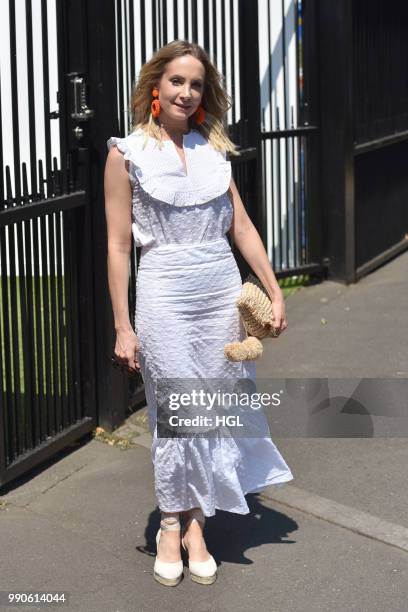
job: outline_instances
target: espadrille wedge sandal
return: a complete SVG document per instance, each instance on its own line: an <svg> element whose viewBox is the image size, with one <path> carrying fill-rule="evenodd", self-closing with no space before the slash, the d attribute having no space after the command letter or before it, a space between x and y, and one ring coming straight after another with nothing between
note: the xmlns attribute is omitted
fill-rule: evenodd
<svg viewBox="0 0 408 612"><path fill-rule="evenodd" d="M190 574L190 578L194 581L201 584L212 584L217 579L217 565L212 555L210 555L208 559L204 561L195 561L188 559L188 563ZM190 523L195 520L201 523L204 530L205 522L205 517L200 508L195 508L190 511L190 515L187 520L184 526L183 526L181 542L184 550L188 555L188 551L184 542L184 536Z"/></svg>
<svg viewBox="0 0 408 612"><path fill-rule="evenodd" d="M165 586L176 586L181 582L183 575L183 563L182 559L174 562L166 562L159 559L156 554L154 566L154 579ZM180 531L181 527L178 513L176 513L172 516L164 516L162 512L162 517L159 529L156 536L157 551L158 553L161 531L162 530L176 530Z"/></svg>

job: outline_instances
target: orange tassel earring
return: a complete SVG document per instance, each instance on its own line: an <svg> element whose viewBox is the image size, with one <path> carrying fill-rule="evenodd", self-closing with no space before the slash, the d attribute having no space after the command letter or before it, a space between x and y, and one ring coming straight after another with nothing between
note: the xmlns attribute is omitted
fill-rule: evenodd
<svg viewBox="0 0 408 612"><path fill-rule="evenodd" d="M161 110L160 103L158 99L154 99L151 104L151 113L154 118L157 118L159 115ZM154 98L158 98L159 94L159 92L155 87L152 91L152 94Z"/></svg>
<svg viewBox="0 0 408 612"><path fill-rule="evenodd" d="M204 108L200 105L195 113L195 120L198 125L199 125L204 122L206 114Z"/></svg>

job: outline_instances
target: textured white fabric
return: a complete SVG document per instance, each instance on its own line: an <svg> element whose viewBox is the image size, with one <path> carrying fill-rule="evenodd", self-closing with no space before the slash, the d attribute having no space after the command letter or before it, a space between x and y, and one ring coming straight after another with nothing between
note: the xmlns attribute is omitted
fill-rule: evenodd
<svg viewBox="0 0 408 612"><path fill-rule="evenodd" d="M149 137L139 128L123 139L113 137L109 139L107 145L109 150L115 143L124 154L124 158L132 162L131 177L133 184L136 178L145 192L158 201L178 206L190 206L207 202L228 190L231 178L231 163L227 161L225 152L216 151L199 131L193 129L187 134L183 136L183 142L187 171L186 176L184 166L179 156L172 140L163 141L163 149L159 151L157 139Z"/></svg>
<svg viewBox="0 0 408 612"><path fill-rule="evenodd" d="M249 378L256 381L256 362L229 362L222 353L225 343L245 339L246 333L235 303L242 289L241 277L226 235L232 222L233 206L227 194L231 176L231 168L224 152L217 152L198 131L192 130L184 138L183 145L187 163L187 177L174 143L168 141L161 152L151 138L143 151L143 138L134 133L124 139L114 138L108 139L108 148L116 144L129 162L129 173L132 186L132 230L135 241L142 249L136 283L135 329L140 342L139 358L149 412L149 424L153 437L151 453L155 480L155 490L160 510L167 512L186 510L200 506L205 516L213 516L217 509L243 514L250 512L244 494L262 490L266 485L283 483L294 479L291 471L271 439L266 420L262 437L252 438L233 437L157 438L157 382L164 378Z"/></svg>

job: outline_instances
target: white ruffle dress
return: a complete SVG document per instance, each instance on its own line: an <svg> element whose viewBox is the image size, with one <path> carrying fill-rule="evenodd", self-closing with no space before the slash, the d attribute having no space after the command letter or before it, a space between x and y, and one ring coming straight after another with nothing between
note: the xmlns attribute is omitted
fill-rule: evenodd
<svg viewBox="0 0 408 612"><path fill-rule="evenodd" d="M151 454L154 472L155 492L160 510L167 512L188 510L199 506L207 517L214 515L217 509L242 514L250 513L245 497L248 492L259 492L267 485L284 483L293 479L292 473L271 438L267 424L263 437L221 437L166 438L157 436L157 381L163 378L248 378L256 380L255 361L231 362L225 358L223 350L226 343L243 340L247 335L235 303L243 283L226 235L232 223L233 205L228 195L231 176L231 162L227 161L225 152L217 151L198 130L192 129L182 138L187 174L173 141L163 141L163 150L159 150L156 139L147 137L140 127L125 138L112 137L107 142L108 150L115 144L129 162L129 174L132 190L132 231L136 246L142 246L136 282L135 330L140 342L139 362L144 383L152 438Z"/></svg>

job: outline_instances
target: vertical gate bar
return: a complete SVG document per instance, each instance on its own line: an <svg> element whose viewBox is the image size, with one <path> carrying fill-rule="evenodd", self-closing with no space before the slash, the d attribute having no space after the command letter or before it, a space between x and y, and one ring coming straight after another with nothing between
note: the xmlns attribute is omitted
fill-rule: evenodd
<svg viewBox="0 0 408 612"><path fill-rule="evenodd" d="M58 44L57 48L58 58L58 93L59 125L60 154L62 177L62 193L68 193L68 185L67 166L68 162L67 155L67 134L68 130L66 97L64 88L65 86L65 72L67 72L66 64L68 53L67 45L65 40L64 31L66 27L65 21L64 0L56 0L56 27Z"/></svg>
<svg viewBox="0 0 408 612"><path fill-rule="evenodd" d="M296 136L291 139L292 175L292 182L293 204L292 230L293 234L293 266L296 267L300 265L298 261L298 185L296 182L296 168L298 168L298 162L296 154L297 147L296 146L298 140Z"/></svg>
<svg viewBox="0 0 408 612"><path fill-rule="evenodd" d="M261 139L261 159L260 157L261 164L261 174L262 178L261 185L261 200L264 206L265 205L267 196L266 195L266 150L270 145L270 140L265 140ZM268 244L266 241L265 247L267 253L269 256L268 249ZM265 230L265 234L267 237L268 228L266 224Z"/></svg>
<svg viewBox="0 0 408 612"><path fill-rule="evenodd" d="M9 0L10 50L10 70L11 92L11 98L14 102L11 106L12 119L13 137L14 176L14 193L16 202L20 202L21 188L20 163L19 109L19 105L17 73L17 60L16 37L15 8L15 1Z"/></svg>
<svg viewBox="0 0 408 612"><path fill-rule="evenodd" d="M291 204L290 191L290 172L291 168L290 161L290 146L289 137L284 137L285 163L285 190L286 194L285 203L285 269L290 268L290 243L289 224ZM287 37L286 28L289 17L285 14L285 0L282 0L282 13L283 17L282 24L282 39L283 61L282 69L283 75L283 92L284 96L283 111L283 128L286 129L290 127L290 116L288 88L288 66ZM291 16L291 11L287 14Z"/></svg>
<svg viewBox="0 0 408 612"><path fill-rule="evenodd" d="M41 278L40 269L40 236L39 217L33 218L33 251L34 273L35 318L36 354L36 362L38 393L38 411L36 420L35 439L35 443L38 444L45 438L45 430L43 420L43 416L45 409L46 396L44 380L45 376L43 360L43 356L44 352L43 348L42 315Z"/></svg>
<svg viewBox="0 0 408 612"><path fill-rule="evenodd" d="M59 340L59 369L60 393L60 410L57 421L58 431L63 430L65 426L66 402L66 374L65 341L65 333L66 327L64 319L65 315L64 283L63 268L62 239L61 233L62 231L62 223L61 219L63 212L58 212L56 216L56 257L57 261L56 265L58 305L58 318Z"/></svg>
<svg viewBox="0 0 408 612"><path fill-rule="evenodd" d="M124 43L123 52L124 74L123 78L124 84L124 105L123 109L126 120L124 123L124 134L128 135L129 127L129 122L128 103L130 86L129 69L129 47L128 32L129 30L128 9L129 0L123 0L124 4L123 9L123 45Z"/></svg>
<svg viewBox="0 0 408 612"><path fill-rule="evenodd" d="M163 4L162 0L156 0L157 4L157 24L158 42L158 46L160 47L164 44L163 29L163 23L162 8Z"/></svg>
<svg viewBox="0 0 408 612"><path fill-rule="evenodd" d="M60 409L58 383L59 379L58 372L59 367L58 360L58 325L56 295L56 281L55 258L55 241L54 230L55 213L48 216L49 237L50 285L50 311L51 333L51 347L53 382L53 400L52 404L53 408L52 417L52 435L58 432L57 415Z"/></svg>
<svg viewBox="0 0 408 612"><path fill-rule="evenodd" d="M31 403L31 374L30 370L31 354L31 344L30 331L28 323L28 300L26 280L25 261L23 242L23 222L16 223L17 235L18 261L19 271L18 282L20 301L20 306L19 310L20 318L21 342L21 351L19 355L21 366L21 384L24 384L24 393L22 392L21 402L22 410L22 443L23 441L22 453L31 446L30 440L32 431L30 411ZM24 228L24 235L26 232L26 228Z"/></svg>
<svg viewBox="0 0 408 612"><path fill-rule="evenodd" d="M226 40L225 31L227 26L225 14L225 0L222 0L220 7L220 11L221 15L220 19L221 39L221 48L220 52L222 63L222 71L224 75L225 81L226 84L226 77L227 73L226 66Z"/></svg>
<svg viewBox="0 0 408 612"><path fill-rule="evenodd" d="M61 402L60 425L61 430L65 428L68 421L67 415L68 407L68 397L67 368L66 349L65 351L67 333L65 289L65 273L66 267L63 252L63 235L64 215L61 211L57 217L57 234L58 238L57 245L57 279L59 302L59 311L60 347L61 362L60 367L61 395Z"/></svg>
<svg viewBox="0 0 408 612"><path fill-rule="evenodd" d="M27 48L27 54L26 58L27 68L27 88L28 118L29 132L26 137L29 138L30 150L30 190L33 200L37 197L37 170L36 159L37 155L36 150L36 133L35 110L34 77L33 52L32 17L32 4L31 0L25 0Z"/></svg>
<svg viewBox="0 0 408 612"><path fill-rule="evenodd" d="M61 233L60 223L61 211L54 212L55 234L55 243L52 250L55 258L55 296L56 308L55 325L56 345L54 353L56 357L57 362L55 378L57 382L56 400L55 427L57 433L61 431L63 392L62 380L63 374L63 365L62 338L63 328L61 324L62 316L62 308L63 308L61 292L60 271L59 248ZM58 167L57 158L53 157L54 189L55 196L62 195L61 186L61 178L62 174Z"/></svg>
<svg viewBox="0 0 408 612"><path fill-rule="evenodd" d="M13 452L13 445L11 432L13 431L13 394L12 390L11 337L11 329L8 285L9 287L9 267L6 260L11 261L7 257L6 242L6 227L0 227L0 249L1 255L3 280L1 288L2 292L3 322L4 364L5 380L6 390L4 394L4 430L4 461L5 467L11 461Z"/></svg>
<svg viewBox="0 0 408 612"><path fill-rule="evenodd" d="M50 118L49 114L50 110L49 101L49 69L48 46L48 27L47 4L47 0L41 0L41 11L42 33L42 49L43 71L42 77L43 81L43 106L44 128L45 158L47 193L48 198L50 195L50 190L49 183L51 176L51 147L50 124Z"/></svg>
<svg viewBox="0 0 408 612"><path fill-rule="evenodd" d="M75 407L75 387L72 368L73 360L73 355L72 328L74 324L72 313L72 286L71 273L74 262L74 258L72 254L71 234L73 230L73 216L76 210L69 210L64 212L64 267L65 303L66 325L67 370L68 388L68 404L67 419L65 426L71 425L74 421Z"/></svg>
<svg viewBox="0 0 408 612"><path fill-rule="evenodd" d="M126 130L124 119L124 93L123 64L123 55L124 51L123 42L123 18L121 0L118 0L117 7L117 38L118 58L117 56L118 64L118 73L117 77L119 102L119 118L120 132L124 135Z"/></svg>
<svg viewBox="0 0 408 612"><path fill-rule="evenodd" d="M70 262L67 258L68 248L67 242L68 238L68 219L69 211L63 213L61 222L62 228L62 238L61 249L64 273L62 279L63 311L64 315L63 338L63 343L64 383L64 397L62 421L63 428L67 427L71 421L70 417L71 411L71 399L72 395L71 391L70 358L70 347L69 343L70 337L70 309L68 289L68 273Z"/></svg>
<svg viewBox="0 0 408 612"><path fill-rule="evenodd" d="M3 475L5 474L6 464L6 458L8 450L6 446L6 441L5 428L6 424L5 419L6 397L5 386L3 381L3 377L5 373L3 356L4 334L4 316L3 318L4 303L2 293L0 296L1 305L0 310L0 487L3 482ZM2 257L2 249L0 249L0 260L2 287L6 278L5 269L5 262ZM0 241L2 241L4 237L4 228L0 227Z"/></svg>
<svg viewBox="0 0 408 612"><path fill-rule="evenodd" d="M27 357L28 362L27 367L30 379L29 396L26 390L27 397L29 401L30 421L30 441L29 448L33 448L36 444L36 430L38 426L37 417L39 409L38 402L38 395L36 392L36 357L35 334L35 322L34 315L35 311L34 296L34 289L32 263L32 251L31 247L32 225L35 221L35 218L25 222L25 242L26 264L27 309L27 324L29 345Z"/></svg>
<svg viewBox="0 0 408 612"><path fill-rule="evenodd" d="M141 38L140 42L141 56L141 61L143 65L146 61L146 33L145 35L146 27L146 17L145 2L150 0L140 0L140 28ZM174 0L175 3L178 0Z"/></svg>
<svg viewBox="0 0 408 612"><path fill-rule="evenodd" d="M255 174L254 178L255 184L254 200L251 204L256 212L254 222L264 244L266 243L264 206L261 200L262 185L261 166L260 102L259 61L258 28L258 10L257 3L239 2L239 17L240 63L241 72L240 76L241 92L241 114L245 121L245 128L249 139L248 146L255 148L256 152L256 162L254 166Z"/></svg>
<svg viewBox="0 0 408 612"><path fill-rule="evenodd" d="M271 225L270 229L271 233L272 257L271 265L274 270L277 265L277 259L276 252L277 246L275 242L275 181L276 175L274 161L277 157L277 152L279 143L277 138L273 138L269 142L270 144L272 165L271 172L271 212L270 216L271 220Z"/></svg>
<svg viewBox="0 0 408 612"><path fill-rule="evenodd" d="M293 142L292 156L294 165L293 174L294 212L293 219L293 234L294 266L296 267L301 265L299 258L299 181L299 174L297 184L295 177L295 168L300 169L299 148L299 137L294 137ZM295 128L303 124L300 107L300 91L303 86L300 73L300 61L299 57L301 52L302 34L300 19L299 4L299 0L296 0L294 7L295 13L295 63L296 85L296 111L297 123Z"/></svg>
<svg viewBox="0 0 408 612"><path fill-rule="evenodd" d="M291 168L289 151L290 153L290 146L289 148L291 137L286 137L283 139L285 151L285 183L286 183L285 216L285 268L289 268L290 250L290 236L289 231L290 209L291 204L290 193L290 172Z"/></svg>
<svg viewBox="0 0 408 612"><path fill-rule="evenodd" d="M293 184L293 160L292 156L293 142L293 136L288 136L285 140L287 155L286 173L287 187L287 200L286 198L287 205L286 209L287 213L286 218L286 267L291 268L291 245L294 243L291 240L291 230L293 226L293 192L292 188Z"/></svg>
<svg viewBox="0 0 408 612"><path fill-rule="evenodd" d="M197 13L197 7L195 2L194 1L191 5L191 13L192 31L190 36L190 40L195 43L199 42L198 41L198 34Z"/></svg>
<svg viewBox="0 0 408 612"><path fill-rule="evenodd" d="M204 2L203 5L203 45L206 51L209 52L210 41L209 34L209 2ZM232 3L233 0L231 0Z"/></svg>
<svg viewBox="0 0 408 612"><path fill-rule="evenodd" d="M50 337L51 336L50 325L49 290L49 278L47 248L47 215L41 215L40 220L41 242L40 241L41 265L42 263L40 278L41 294L42 298L43 334L43 339L45 386L45 404L42 409L44 432L46 436L50 435L50 425L53 408L51 370L51 362L52 358L51 354Z"/></svg>
<svg viewBox="0 0 408 612"><path fill-rule="evenodd" d="M218 54L217 39L218 41L217 34L217 4L216 0L212 0L212 18L213 18L211 26L213 33L213 47L212 52L213 50L212 56L215 61L217 61Z"/></svg>
<svg viewBox="0 0 408 612"><path fill-rule="evenodd" d="M278 250L279 254L279 268L282 268L283 262L282 232L282 203L281 180L281 156L282 138L278 136L277 143L277 208L277 232L279 244ZM276 128L280 129L280 123L279 121Z"/></svg>
<svg viewBox="0 0 408 612"><path fill-rule="evenodd" d="M130 89L132 91L135 77L135 50L134 27L135 20L134 7L134 0L129 0L129 45L130 67L130 72L131 78Z"/></svg>
<svg viewBox="0 0 408 612"><path fill-rule="evenodd" d="M229 92L234 101L235 93L235 39L234 22L235 24L234 15L234 0L229 0L230 6L230 16L232 25L230 29L231 39L231 47L230 51L231 55L231 92ZM236 108L234 103L231 110L232 114L232 125L235 125L236 121Z"/></svg>
<svg viewBox="0 0 408 612"><path fill-rule="evenodd" d="M157 15L156 17L157 9L156 11L157 4L157 0L152 0L151 4L152 24L152 43L153 53L156 51L158 44L157 19Z"/></svg>
<svg viewBox="0 0 408 612"><path fill-rule="evenodd" d="M267 4L268 10L267 33L269 62L268 63L268 77L267 81L268 87L268 96L269 100L272 100L272 85L273 77L272 79L273 71L273 55L271 47L271 13L270 0L268 0ZM274 130L273 107L272 101L269 105L269 122L270 130ZM273 146L272 149L272 168L274 159L273 154Z"/></svg>
<svg viewBox="0 0 408 612"><path fill-rule="evenodd" d="M190 35L189 28L189 23L188 4L188 0L184 0L184 27L184 40L188 40Z"/></svg>
<svg viewBox="0 0 408 612"><path fill-rule="evenodd" d="M9 409L10 421L10 434L11 440L10 444L12 449L11 457L13 461L19 455L22 442L20 422L19 420L22 410L21 404L20 385L19 351L18 346L19 341L18 332L17 282L16 277L15 245L14 223L9 228L8 236L9 238L9 259L10 263L9 286L11 312L10 313L11 322L10 333L10 338L11 342L9 347L12 363L12 378L13 382L12 397Z"/></svg>
<svg viewBox="0 0 408 612"><path fill-rule="evenodd" d="M80 383L81 361L79 349L78 325L79 321L78 302L79 262L80 260L78 255L79 243L77 238L78 228L82 220L83 211L83 207L74 209L73 216L72 230L70 234L70 249L72 257L72 263L70 270L71 298L72 318L73 324L71 328L72 336L72 362L74 382L74 393L73 404L74 410L72 422L76 422L81 416L81 387Z"/></svg>

